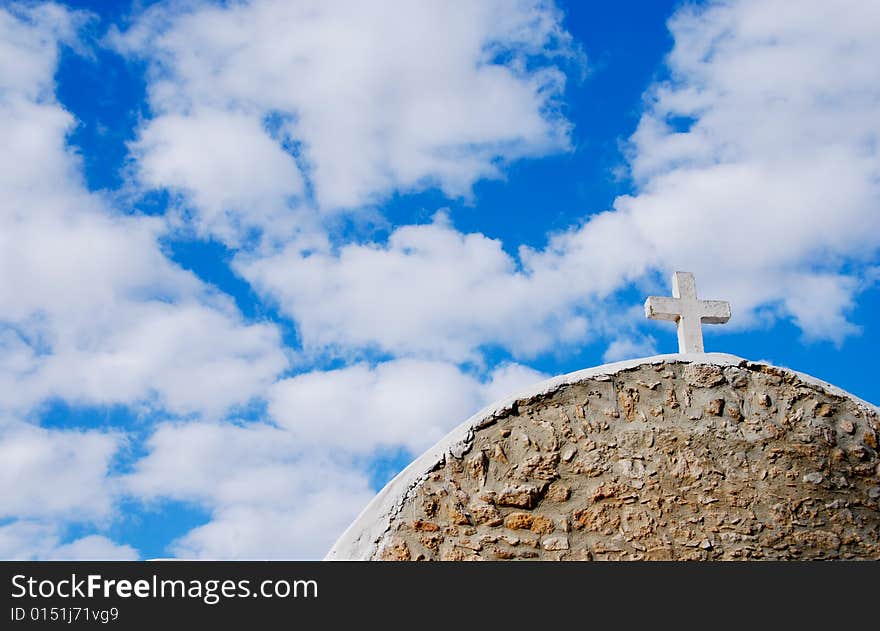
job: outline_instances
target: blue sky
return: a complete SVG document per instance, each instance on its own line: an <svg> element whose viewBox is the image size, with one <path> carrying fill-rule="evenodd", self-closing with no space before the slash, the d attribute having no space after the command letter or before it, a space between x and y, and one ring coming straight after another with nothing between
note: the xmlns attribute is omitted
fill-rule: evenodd
<svg viewBox="0 0 880 631"><path fill-rule="evenodd" d="M701 296L731 300L734 318L725 327L706 327L706 347L814 374L876 404L880 392L867 367L880 343L876 314L880 305L880 70L876 4L774 1L581 3L539 1L328 3L276 1L0 3L0 351L0 558L319 558L376 491L415 456L482 406L542 378L610 361L676 351L674 326L645 320L641 306L647 294L667 294L673 269L694 271Z"/></svg>

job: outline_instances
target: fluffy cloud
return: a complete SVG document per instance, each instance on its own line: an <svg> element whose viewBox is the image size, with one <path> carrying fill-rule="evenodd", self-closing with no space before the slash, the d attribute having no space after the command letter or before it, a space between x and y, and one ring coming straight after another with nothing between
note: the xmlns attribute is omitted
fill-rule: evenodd
<svg viewBox="0 0 880 631"><path fill-rule="evenodd" d="M611 362L638 357L651 356L657 354L656 342L652 337L648 337L635 339L624 336L613 340L608 346L603 356L603 362Z"/></svg>
<svg viewBox="0 0 880 631"><path fill-rule="evenodd" d="M6 420L0 427L0 518L4 523L0 527L0 558L53 560L76 559L134 559L139 555L132 546L116 544L102 535L93 534L63 544L64 523L104 525L112 519L116 487L110 474L111 462L125 443L122 434L93 430L73 430L43 429L21 422Z"/></svg>
<svg viewBox="0 0 880 631"><path fill-rule="evenodd" d="M18 6L13 7L14 12L4 9L0 13L0 78L4 99L36 99L51 93L50 79L55 72L58 43L73 44L77 38L77 31L88 18L85 14L72 12L53 4L42 4L28 7Z"/></svg>
<svg viewBox="0 0 880 631"><path fill-rule="evenodd" d="M652 86L646 96L646 110L627 147L636 190L615 200L612 210L590 216L584 223L550 236L544 249L519 248L518 257L509 256L498 242L479 234L461 234L441 219L429 225L397 227L386 242L304 249L295 245L263 258L239 255L237 269L299 324L304 345L317 349L375 347L387 352L463 360L487 345L501 345L520 357L560 348L573 341L621 334L598 318L612 303L619 314L632 314L619 295L635 282L644 292L668 291L668 273L677 268L696 272L702 296L730 299L735 315L728 330L756 326L776 318L791 318L808 337L839 341L858 330L846 318L855 296L869 281L862 271L875 260L880 240L880 215L875 207L880 191L880 71L873 60L880 57L880 42L868 25L876 23L878 9L869 3L849 2L830 8L821 2L801 2L795 12L784 2L745 1L681 9L669 23L676 44L667 60L670 78ZM635 319L611 319L633 340ZM617 343L608 358L629 349Z"/></svg>
<svg viewBox="0 0 880 631"><path fill-rule="evenodd" d="M113 489L107 477L110 461L120 447L121 436L98 431L50 430L34 427L28 424L11 422L0 426L0 477L3 481L0 491L0 518L48 518L61 516L85 520L100 520L108 517L111 510Z"/></svg>
<svg viewBox="0 0 880 631"><path fill-rule="evenodd" d="M473 2L447 1L365 3L354 0L326 3L303 0L256 0L230 4L161 4L144 13L132 28L109 38L120 51L144 57L151 65L150 102L157 116L146 123L135 149L145 185L188 191L197 210L196 223L210 230L219 212L235 215L234 224L267 228L263 211L248 204L257 196L269 208L300 187L293 156L309 182L316 204L323 209L359 207L392 192L438 186L451 196L467 195L476 179L501 176L501 163L568 148L569 123L557 112L565 75L553 64L562 57L578 57L553 5L542 0ZM244 175L258 172L257 181L243 189ZM219 235L228 238L228 227L220 228Z"/></svg>
<svg viewBox="0 0 880 631"><path fill-rule="evenodd" d="M869 26L878 20L878 7L872 3L842 2L832 8L821 2L800 2L796 9L783 1L744 1L681 9L669 23L676 43L667 60L671 79L654 85L647 95L647 110L630 142L630 159L638 193L617 199L613 211L553 240L549 260L554 265L574 264L579 271L596 259L596 230L615 236L597 250L608 259L607 277L623 280L634 271L649 269L688 269L697 272L702 293L731 299L739 326L753 324L761 308L794 320L808 336L840 341L855 329L845 319L856 292L864 286L859 280L862 267L875 258L880 241L880 215L876 211L880 165L880 69L870 61L880 56L880 44ZM533 264L546 267L539 254Z"/></svg>
<svg viewBox="0 0 880 631"><path fill-rule="evenodd" d="M0 40L5 52L3 59L14 59L29 72L0 72L0 132L6 147L0 155L0 352L0 383L3 408L22 411L50 396L86 403L134 403L148 399L181 413L203 412L217 414L258 394L286 365L277 330L273 325L245 322L231 301L167 259L158 244L165 224L158 218L117 214L102 198L84 189L78 157L66 145L66 137L75 121L55 100L53 78L62 37L72 37L83 18L52 5L27 8L15 4L13 13L0 9Z"/></svg>
<svg viewBox="0 0 880 631"><path fill-rule="evenodd" d="M120 561L127 560L137 560L139 556L137 550L128 545L117 544L106 537L99 535L88 535L65 544L59 545L50 551L40 555L44 560L116 560Z"/></svg>
<svg viewBox="0 0 880 631"><path fill-rule="evenodd" d="M269 135L258 118L241 114L212 110L202 110L185 116L173 114L159 117L148 125L132 148L133 155L137 157L141 179L145 186L153 188L171 188L185 192L200 211L196 227L203 236L215 235L229 243L237 243L254 226L273 226L273 231L290 232L278 228L293 218L286 202L303 193L303 182L295 160ZM246 211L247 217L241 215L234 210Z"/></svg>
<svg viewBox="0 0 880 631"><path fill-rule="evenodd" d="M0 558L8 560L134 560L138 558L138 552L130 546L117 544L102 535L89 535L64 544L60 543L60 538L56 528L44 523L29 521L17 521L0 526Z"/></svg>
<svg viewBox="0 0 880 631"><path fill-rule="evenodd" d="M388 353L460 362L481 360L483 351L499 346L519 359L579 345L592 338L634 335L636 325L644 320L643 311L618 304L613 293L630 281L640 279L649 268L637 253L628 261L615 244L631 239L613 212L601 215L579 230L554 236L545 251L521 248L517 258L505 252L500 241L478 233L463 234L454 228L446 215L438 213L429 224L400 226L383 243L352 243L337 247L313 242L304 247L295 241L273 255L241 253L234 260L234 268L268 299L277 302L283 312L296 322L305 353L335 353L346 356L366 348Z"/></svg>
<svg viewBox="0 0 880 631"><path fill-rule="evenodd" d="M205 558L319 558L373 494L365 475L355 470L349 460L328 458L325 451L308 452L299 446L291 433L264 423L239 426L228 423L193 423L162 424L148 441L149 454L137 463L136 470L124 480L129 492L145 501L168 498L197 502L211 511L211 521L192 530L171 545L171 552L179 556Z"/></svg>
<svg viewBox="0 0 880 631"><path fill-rule="evenodd" d="M413 354L462 361L474 358L475 348L495 343L525 355L533 354L559 340L569 341L584 334L584 318L559 310L559 300L544 300L551 287L538 287L532 278L516 269L515 261L502 249L500 242L478 234L461 234L452 227L444 215L437 215L431 224L401 227L383 244L349 244L334 252L328 248L303 253L295 243L274 256L258 258L238 257L235 267L258 289L272 297L297 322L305 349L376 347L395 354Z"/></svg>
<svg viewBox="0 0 880 631"><path fill-rule="evenodd" d="M135 558L137 552L95 533L67 543L63 537L68 524L104 526L114 519L116 490L111 461L126 440L125 430L44 429L14 419L39 418L40 404L56 396L74 404L144 404L182 414L222 415L229 407L259 396L287 364L276 326L246 322L230 300L171 262L163 253L159 241L165 226L161 219L119 213L102 197L86 190L77 153L67 146L67 136L77 122L55 99L54 75L62 45L76 45L76 35L88 17L54 5L13 4L0 9L0 136L5 140L0 162L0 419L0 517L9 521L0 532L0 556L22 558Z"/></svg>
<svg viewBox="0 0 880 631"><path fill-rule="evenodd" d="M370 453L378 449L402 446L414 454L421 452L446 434L456 423L464 420L484 405L520 387L539 381L544 375L521 365L504 365L494 371L487 382L481 382L449 363L402 359L380 364L373 368L360 364L329 372L312 372L278 382L272 389L269 411L282 427L286 427L301 445L331 446L353 453Z"/></svg>
<svg viewBox="0 0 880 631"><path fill-rule="evenodd" d="M484 381L463 374L452 364L397 359L372 368L360 364L337 370L311 373L278 382L270 398L270 415L276 424L168 423L161 425L147 442L149 453L123 481L128 492L146 501L163 498L197 502L211 510L212 521L187 533L172 545L173 551L181 556L211 558L320 558L373 494L363 462L384 449L401 446L418 454L487 403L541 379L543 375L520 365L504 365Z"/></svg>

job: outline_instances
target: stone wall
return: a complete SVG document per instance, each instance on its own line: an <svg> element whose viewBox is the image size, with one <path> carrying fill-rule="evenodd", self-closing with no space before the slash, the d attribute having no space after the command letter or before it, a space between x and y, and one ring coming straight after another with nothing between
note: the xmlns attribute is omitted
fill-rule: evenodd
<svg viewBox="0 0 880 631"><path fill-rule="evenodd" d="M371 557L388 560L795 559L830 558L880 558L880 465L878 461L878 417L875 410L852 398L835 394L790 372L759 364L721 366L682 362L639 365L610 375L598 375L516 403L472 429L467 443L454 455L447 452L400 497L379 540L372 542Z"/></svg>

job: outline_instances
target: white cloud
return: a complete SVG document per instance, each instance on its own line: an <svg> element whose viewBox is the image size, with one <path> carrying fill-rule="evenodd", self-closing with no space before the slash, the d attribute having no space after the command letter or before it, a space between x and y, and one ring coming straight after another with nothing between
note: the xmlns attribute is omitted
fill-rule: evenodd
<svg viewBox="0 0 880 631"><path fill-rule="evenodd" d="M515 261L502 248L500 242L478 234L461 234L452 227L443 215L437 215L431 224L405 226L394 231L385 244L346 244L335 253L329 248L303 253L295 244L276 255L262 258L239 257L234 265L257 289L279 301L280 307L296 321L306 351L336 347L349 348L375 347L394 354L414 354L458 361L474 359L477 347L494 343L528 356L560 339L569 341L583 335L585 327L582 317L559 310L559 299L545 300L551 286L540 287L530 277L516 269Z"/></svg>
<svg viewBox="0 0 880 631"><path fill-rule="evenodd" d="M293 435L300 445L332 446L353 453L369 454L379 449L402 446L415 455L420 453L483 406L514 389L541 380L541 373L519 365L504 365L493 371L487 383L461 372L454 364L411 359L400 359L379 364L372 368L362 363L333 371L308 373L278 382L271 392L269 411L273 418Z"/></svg>
<svg viewBox="0 0 880 631"><path fill-rule="evenodd" d="M325 451L310 452L299 446L291 433L264 423L242 426L225 423L162 424L148 441L149 454L137 463L135 471L125 480L130 493L147 501L157 498L168 498L197 502L212 511L212 521L189 532L172 545L171 552L182 557L221 558L319 558L372 495L365 475L354 470L348 461L339 462L322 455Z"/></svg>
<svg viewBox="0 0 880 631"><path fill-rule="evenodd" d="M89 535L64 544L60 543L61 539L55 527L45 523L21 520L0 526L0 558L7 560L137 560L138 552L130 546L117 544L102 535Z"/></svg>
<svg viewBox="0 0 880 631"><path fill-rule="evenodd" d="M62 536L65 524L73 522L83 525L103 526L112 521L117 488L110 473L112 460L126 443L121 433L93 430L45 429L18 421L6 419L0 427L0 521L12 520L0 526L0 558L54 560L77 559L135 559L138 555L132 546L116 544L103 535L93 534L65 543Z"/></svg>
<svg viewBox="0 0 880 631"><path fill-rule="evenodd" d="M258 118L237 113L202 109L187 116L172 114L159 118L148 125L132 148L133 155L137 159L141 178L145 186L160 189L166 187L186 191L199 209L197 228L204 236L216 235L227 243L235 243L251 229L270 226L277 230L279 222L288 221L287 199L303 192L303 182L294 158L269 136Z"/></svg>
<svg viewBox="0 0 880 631"><path fill-rule="evenodd" d="M8 422L0 425L0 491L0 518L48 518L62 516L69 519L92 520L106 519L111 513L113 488L107 477L111 459L121 446L122 436L95 430L49 430L18 422Z"/></svg>
<svg viewBox="0 0 880 631"><path fill-rule="evenodd" d="M334 542L373 495L361 481L357 489L338 489L330 485L313 494L298 496L298 506L294 509L235 507L218 511L211 522L190 531L171 545L171 551L176 557L187 559L244 559L261 560L286 559L315 560L323 558ZM309 475L308 471L302 471L301 475Z"/></svg>
<svg viewBox="0 0 880 631"><path fill-rule="evenodd" d="M603 355L603 361L607 363L637 357L642 357L651 356L657 354L656 346L656 342L652 337L640 338L635 339L631 337L624 336L614 339L609 345Z"/></svg>
<svg viewBox="0 0 880 631"><path fill-rule="evenodd" d="M549 375L535 370L527 366L515 363L505 363L497 366L493 369L487 381L482 384L482 392L481 396L484 405L496 402L513 395L521 390L547 379Z"/></svg>
<svg viewBox="0 0 880 631"><path fill-rule="evenodd" d="M120 561L127 560L137 560L139 556L137 550L130 546L117 544L106 537L99 535L89 535L59 546L42 556L44 560L116 560Z"/></svg>
<svg viewBox="0 0 880 631"><path fill-rule="evenodd" d="M145 185L187 190L202 217L196 219L211 230L218 211L237 214L239 223L266 227L262 211L241 203L258 194L269 208L300 185L293 167L267 139L267 123L274 127L275 139L296 154L322 209L360 207L395 191L438 186L451 196L467 196L476 179L501 176L500 164L515 159L568 149L569 124L557 110L565 79L554 63L563 57L578 58L554 5L543 0L473 2L440 0L365 3L354 0L326 3L298 0L261 0L220 6L210 3L160 4L145 12L130 30L108 38L121 52L142 56L151 63L150 103L158 117L146 122L136 149ZM273 178L262 175L244 191L241 177L225 178L246 160L245 174L269 164ZM228 133L223 117L233 121L233 138L211 139ZM205 109L216 113L206 122Z"/></svg>
<svg viewBox="0 0 880 631"><path fill-rule="evenodd" d="M786 2L746 1L682 8L669 23L676 44L668 59L671 79L653 85L646 96L646 110L628 146L636 192L617 198L612 210L590 216L584 223L550 236L545 249L520 248L516 259L482 234L461 234L440 219L427 226L399 226L384 243L353 244L305 250L295 245L262 258L239 255L236 268L298 324L306 349L350 352L369 346L391 353L470 360L486 345L500 345L520 357L558 350L593 337L633 335L633 323L606 314L611 303L619 313L630 313L617 294L635 283L646 293L668 292L668 274L677 268L696 272L701 296L730 300L734 316L726 331L761 326L777 318L791 318L807 337L840 341L859 330L846 319L856 294L867 282L860 273L875 260L880 242L880 66L880 41L873 31L878 9L869 3L846 2L832 8L821 2L801 2L789 21L779 17L792 12ZM619 343L608 357L626 350Z"/></svg>
<svg viewBox="0 0 880 631"><path fill-rule="evenodd" d="M44 429L12 419L39 417L40 404L55 396L76 404L145 404L183 414L221 415L230 407L260 395L287 363L275 325L246 323L231 301L167 259L158 242L165 227L162 219L116 213L104 198L85 189L79 157L65 143L76 121L55 99L54 77L61 41L72 44L86 17L54 5L13 4L0 9L0 135L4 142L0 163L0 416L0 519L13 519L0 531L0 558L132 558L138 555L130 546L118 545L97 533L67 543L62 536L68 524L105 526L115 519L117 494L111 461L127 439L124 430Z"/></svg>
<svg viewBox="0 0 880 631"><path fill-rule="evenodd" d="M201 305L185 302L172 305L156 302L130 309L125 326L108 329L85 350L71 349L66 356L53 357L45 361L39 376L58 384L55 393L69 400L85 399L94 403L136 402L156 394L159 398L157 404L180 413L198 413L220 416L232 405L262 394L285 365L277 330L270 325L243 325L235 315ZM69 374L70 364L76 362L79 372Z"/></svg>
<svg viewBox="0 0 880 631"><path fill-rule="evenodd" d="M873 3L843 2L832 6L816 1L798 3L796 9L786 2L749 0L681 10L669 23L676 42L668 61L672 78L651 90L647 110L632 140L632 168L641 192L616 203L618 219L637 237L629 240L650 264L668 269L674 267L696 270L707 293L724 292L734 303L736 317L748 321L750 311L761 304L776 303L783 314L794 318L807 335L839 341L854 329L844 321L858 284L859 267L875 257L880 241L880 217L876 204L880 187L880 68L872 61L880 56L880 43L872 26L880 17L880 7ZM671 122L675 117L692 119L688 130L678 130Z"/></svg>
<svg viewBox="0 0 880 631"><path fill-rule="evenodd" d="M484 381L464 374L451 364L397 359L371 368L361 364L338 370L310 373L278 382L270 398L270 415L277 425L190 422L161 424L147 442L148 454L123 481L129 493L147 502L160 498L197 502L211 510L211 521L190 531L173 544L171 552L184 557L219 558L320 558L373 495L363 463L384 449L402 446L417 455L484 405L545 377L537 372L519 365L502 365Z"/></svg>
<svg viewBox="0 0 880 631"><path fill-rule="evenodd" d="M164 495L174 499L225 504L243 502L260 503L259 493L268 493L273 497L278 494L278 486L293 482L295 478L285 473L284 462L299 455L300 451L284 432L267 424L239 426L228 423L191 422L183 423L168 423L158 426L146 444L150 454L136 463L135 472L127 478L127 488L143 497L150 498ZM262 471L268 474L274 473L273 482L263 487L240 485L238 475L243 471L258 474Z"/></svg>
<svg viewBox="0 0 880 631"><path fill-rule="evenodd" d="M72 12L55 4L45 4L29 6L18 4L0 11L0 83L4 99L20 97L25 99L36 100L51 93L51 78L55 71L58 41L73 45L77 37L77 30L87 19L86 14Z"/></svg>
<svg viewBox="0 0 880 631"><path fill-rule="evenodd" d="M83 17L54 6L12 6L13 13L0 8L0 46L29 72L25 75L10 71L0 95L0 132L5 149L0 155L0 338L0 407L21 413L47 397L58 396L80 403L136 403L148 400L177 412L218 414L231 405L243 403L258 395L287 364L275 326L245 322L231 301L166 259L158 242L165 225L160 218L116 214L103 198L84 189L79 159L65 143L75 119L55 101L53 77L58 58L59 36L72 37Z"/></svg>

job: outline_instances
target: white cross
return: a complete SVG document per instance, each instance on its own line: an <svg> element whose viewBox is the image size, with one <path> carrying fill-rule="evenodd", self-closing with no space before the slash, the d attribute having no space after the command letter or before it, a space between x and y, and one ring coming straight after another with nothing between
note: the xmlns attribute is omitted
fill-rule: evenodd
<svg viewBox="0 0 880 631"><path fill-rule="evenodd" d="M727 322L731 317L730 304L725 301L697 299L694 275L689 272L675 272L672 281L672 298L652 296L647 298L645 305L645 316L650 319L676 321L680 353L704 353L702 331L702 323L717 324Z"/></svg>

